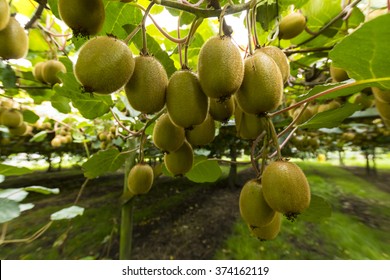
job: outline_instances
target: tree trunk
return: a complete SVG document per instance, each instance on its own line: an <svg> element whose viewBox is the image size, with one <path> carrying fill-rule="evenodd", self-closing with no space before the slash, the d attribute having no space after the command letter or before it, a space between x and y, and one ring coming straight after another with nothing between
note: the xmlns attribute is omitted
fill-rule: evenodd
<svg viewBox="0 0 390 280"><path fill-rule="evenodd" d="M366 165L366 174L369 175L370 173L370 166L369 159L369 155L368 151L365 151Z"/></svg>
<svg viewBox="0 0 390 280"><path fill-rule="evenodd" d="M338 151L339 159L339 163L341 166L345 166L344 159L343 154L342 156L342 151L340 150Z"/></svg>
<svg viewBox="0 0 390 280"><path fill-rule="evenodd" d="M134 198L131 198L122 205L121 214L120 242L119 259L122 260L126 260L131 259L132 242L133 220L133 212ZM124 173L124 183L123 192L124 194L128 193L127 186L127 177L130 170L134 165L137 152L136 154L135 149L137 145L137 139L132 138L128 140L129 150L134 150L133 152L131 152L128 159L126 160Z"/></svg>
<svg viewBox="0 0 390 280"><path fill-rule="evenodd" d="M229 175L228 180L228 184L229 188L234 188L236 184L237 172L237 164L235 163L237 159L237 150L235 145L232 145L230 148L230 157L231 161L233 161L230 165Z"/></svg>

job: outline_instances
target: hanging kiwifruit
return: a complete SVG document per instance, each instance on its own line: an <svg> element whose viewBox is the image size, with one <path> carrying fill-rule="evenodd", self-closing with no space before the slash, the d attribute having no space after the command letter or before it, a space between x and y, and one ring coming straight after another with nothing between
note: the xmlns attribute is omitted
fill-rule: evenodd
<svg viewBox="0 0 390 280"><path fill-rule="evenodd" d="M216 36L212 37L204 43L200 51L198 61L198 69L199 81L204 92L208 97L212 98L225 99L235 93L241 85L244 73L244 64L239 49L232 41L230 37L226 36Z"/></svg>
<svg viewBox="0 0 390 280"><path fill-rule="evenodd" d="M8 127L9 128L15 128L21 126L23 123L23 116L21 112L19 110L15 109L6 109L6 110L2 112L0 116L1 118L0 123L3 125Z"/></svg>
<svg viewBox="0 0 390 280"><path fill-rule="evenodd" d="M226 122L227 122L232 115L234 111L234 103L233 98L229 98L225 100L219 100L214 98L210 98L209 101L210 105L209 108L209 112L215 121Z"/></svg>
<svg viewBox="0 0 390 280"><path fill-rule="evenodd" d="M154 176L153 169L150 165L143 163L139 163L134 166L131 169L128 175L127 180L127 187L131 194L136 195L148 193L151 188L153 184Z"/></svg>
<svg viewBox="0 0 390 280"><path fill-rule="evenodd" d="M279 68L282 75L283 83L286 83L290 75L290 66L287 57L283 51L277 47L273 46L267 46L256 50L254 54L255 56L258 52L262 52L267 54L268 55L275 61Z"/></svg>
<svg viewBox="0 0 390 280"><path fill-rule="evenodd" d="M47 83L51 85L53 85L57 83L61 83L61 79L56 75L59 73L66 73L66 68L62 62L55 60L47 60L42 67L41 72L43 80Z"/></svg>
<svg viewBox="0 0 390 280"><path fill-rule="evenodd" d="M262 132L267 130L268 126L268 122L264 117L260 117L252 114L248 114L242 111L242 109L236 104L234 113L235 119L235 124L236 128L237 136L242 139L256 139Z"/></svg>
<svg viewBox="0 0 390 280"><path fill-rule="evenodd" d="M235 95L238 104L245 113L252 114L261 114L275 110L281 103L283 91L283 81L281 72L275 61L269 56L262 52L258 52L258 53L245 59L245 71L243 83Z"/></svg>
<svg viewBox="0 0 390 280"><path fill-rule="evenodd" d="M197 76L192 72L188 70L179 70L174 73L169 80L167 89L166 102L166 106L170 117L173 123L184 128L191 128L195 125L201 124L206 118L208 110L208 99L202 90Z"/></svg>
<svg viewBox="0 0 390 280"><path fill-rule="evenodd" d="M265 200L263 194L262 187L261 183L257 180L251 180L245 183L240 193L239 202L240 214L244 221L253 228L254 227L263 227L269 224L273 219L276 213L268 204Z"/></svg>
<svg viewBox="0 0 390 280"><path fill-rule="evenodd" d="M24 58L28 52L28 48L29 44L28 37L24 29L15 18L16 17L11 17L8 22L6 27L0 31L0 57L4 59L17 59Z"/></svg>
<svg viewBox="0 0 390 280"><path fill-rule="evenodd" d="M294 163L286 161L274 161L265 167L262 177L263 194L269 206L273 209L286 215L288 218L293 219L299 214L309 207L311 195L310 192L310 187L306 177L302 170Z"/></svg>
<svg viewBox="0 0 390 280"><path fill-rule="evenodd" d="M299 35L305 28L306 24L306 20L305 16L298 12L294 12L282 18L279 25L279 38L282 39L291 39Z"/></svg>
<svg viewBox="0 0 390 280"><path fill-rule="evenodd" d="M166 99L166 90L168 83L168 77L164 68L161 64L154 56L150 56L141 55L135 58L135 66L133 74L128 82L125 86L125 90L127 98L130 104L134 109L143 113L151 114L159 111L164 107Z"/></svg>
<svg viewBox="0 0 390 280"><path fill-rule="evenodd" d="M277 212L276 213L272 221L268 224L264 226L260 227L250 227L251 232L253 236L257 237L260 241L272 240L276 238L280 231L281 227L282 220L281 217L282 217L281 213Z"/></svg>
<svg viewBox="0 0 390 280"><path fill-rule="evenodd" d="M158 148L164 152L173 152L179 149L183 145L185 138L185 133L184 128L174 125L169 116L167 112L158 118L155 124L153 131L153 142Z"/></svg>
<svg viewBox="0 0 390 280"><path fill-rule="evenodd" d="M214 140L215 134L215 124L214 120L210 114L207 114L207 116L204 122L199 125L195 125L192 130L187 130L185 134L187 140L193 147L205 145L210 143Z"/></svg>
<svg viewBox="0 0 390 280"><path fill-rule="evenodd" d="M122 88L129 80L133 73L135 65L134 59L129 48L124 42L113 37L105 36L99 36L88 41L80 48L77 60L74 67L74 72L77 79L83 86L86 92L94 92L102 94L110 94Z"/></svg>
<svg viewBox="0 0 390 280"><path fill-rule="evenodd" d="M10 12L9 5L7 0L0 0L0 31L4 29L7 25L9 21L10 17Z"/></svg>
<svg viewBox="0 0 390 280"><path fill-rule="evenodd" d="M186 141L184 141L183 145L177 150L173 152L165 154L164 157L164 162L167 169L171 174L175 176L179 176L183 175L189 171L191 170L193 163L193 150L190 144Z"/></svg>
<svg viewBox="0 0 390 280"><path fill-rule="evenodd" d="M59 0L58 5L58 9L61 19L72 29L75 36L85 36L94 35L101 31L105 20L105 15L104 4L102 0Z"/></svg>

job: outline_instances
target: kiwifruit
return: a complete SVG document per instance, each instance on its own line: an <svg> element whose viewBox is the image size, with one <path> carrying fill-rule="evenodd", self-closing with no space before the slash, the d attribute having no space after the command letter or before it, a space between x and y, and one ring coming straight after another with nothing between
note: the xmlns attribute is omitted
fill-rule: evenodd
<svg viewBox="0 0 390 280"><path fill-rule="evenodd" d="M148 193L151 188L153 184L154 176L153 169L150 165L143 163L139 163L134 166L131 169L128 175L127 180L127 185L128 189L131 193L135 195L143 194Z"/></svg>
<svg viewBox="0 0 390 280"><path fill-rule="evenodd" d="M8 109L12 109L14 104L14 101L12 99L8 98L3 100L2 99L0 106L1 108Z"/></svg>
<svg viewBox="0 0 390 280"><path fill-rule="evenodd" d="M120 40L107 36L99 36L88 41L80 48L77 61L74 67L74 72L77 79L83 86L86 92L94 92L102 94L109 94L118 90L124 86L129 80L133 73L135 65L134 59L132 53L126 44Z"/></svg>
<svg viewBox="0 0 390 280"><path fill-rule="evenodd" d="M133 74L128 82L125 86L125 90L127 98L130 104L134 109L147 114L155 113L159 111L164 107L166 98L166 90L168 83L168 77L164 68L158 60L152 56L147 56L141 55L135 58L135 66Z"/></svg>
<svg viewBox="0 0 390 280"><path fill-rule="evenodd" d="M240 193L239 200L239 207L241 216L245 222L253 228L256 227L263 227L269 224L273 219L276 213L267 203L264 198L261 183L257 180L251 180L245 183Z"/></svg>
<svg viewBox="0 0 390 280"><path fill-rule="evenodd" d="M361 105L363 110L367 109L373 106L374 104L374 100L370 98L370 97L365 94L361 92L357 93L353 96L353 103L356 104ZM390 91L389 92L390 94ZM390 98L389 99L390 101Z"/></svg>
<svg viewBox="0 0 390 280"><path fill-rule="evenodd" d="M79 35L84 36L94 35L101 31L104 23L105 18L105 14L104 5L102 0L59 0L58 4L58 8L61 19L72 29L75 36Z"/></svg>
<svg viewBox="0 0 390 280"><path fill-rule="evenodd" d="M234 114L235 118L235 122L237 134L238 137L242 139L256 139L262 132L267 130L268 126L267 120L263 117L259 117L255 115L243 112L241 108L236 104Z"/></svg>
<svg viewBox="0 0 390 280"><path fill-rule="evenodd" d="M209 107L209 112L215 121L226 122L227 122L232 115L234 111L234 103L233 98L229 98L225 100L219 100L214 98L210 98L209 101L210 106Z"/></svg>
<svg viewBox="0 0 390 280"><path fill-rule="evenodd" d="M230 96L236 92L240 86L242 82L244 74L244 64L239 49L232 41L230 37L226 36L214 36L206 41L201 48L198 59L198 69L199 81L204 92L209 98L220 98L224 99Z"/></svg>
<svg viewBox="0 0 390 280"><path fill-rule="evenodd" d="M57 75L59 72L66 73L66 68L62 62L55 60L49 60L44 63L44 64L41 71L43 80L47 83L51 85L53 85L57 83L61 83L60 79Z"/></svg>
<svg viewBox="0 0 390 280"><path fill-rule="evenodd" d="M42 61L37 63L36 64L33 69L33 75L36 80L40 82L45 83L45 81L43 77L43 69L45 64L46 63Z"/></svg>
<svg viewBox="0 0 390 280"><path fill-rule="evenodd" d="M154 145L164 152L173 152L179 149L183 145L185 138L185 133L184 128L174 125L169 116L167 112L158 118L155 124L153 131L153 141Z"/></svg>
<svg viewBox="0 0 390 280"><path fill-rule="evenodd" d="M185 128L191 128L192 126L201 124L206 118L208 110L208 98L202 90L197 76L192 72L188 70L179 70L174 73L169 80L167 90L166 101L166 105L170 118L175 125Z"/></svg>
<svg viewBox="0 0 390 280"><path fill-rule="evenodd" d="M372 91L374 95L375 99L377 99L383 102L385 102L390 103L390 90L383 90L377 87L372 87Z"/></svg>
<svg viewBox="0 0 390 280"><path fill-rule="evenodd" d="M265 226L261 227L253 227L249 226L251 231L252 235L256 237L260 240L262 241L271 240L275 239L279 233L281 228L282 219L280 218L282 217L281 213L277 212L276 213L274 217L270 223Z"/></svg>
<svg viewBox="0 0 390 280"><path fill-rule="evenodd" d="M378 112L382 118L382 119L386 121L390 121L390 103L386 102L382 102L381 100L377 99L375 99L375 104L378 111ZM4 113L3 114L4 116Z"/></svg>
<svg viewBox="0 0 390 280"><path fill-rule="evenodd" d="M349 79L349 77L346 71L343 69L339 67L337 67L332 64L331 63L330 70L330 74L333 81L334 82L341 82Z"/></svg>
<svg viewBox="0 0 390 280"><path fill-rule="evenodd" d="M340 102L336 100L332 100L331 102L322 104L319 105L318 108L317 112L319 113L322 112L336 109L340 107L342 107L341 106Z"/></svg>
<svg viewBox="0 0 390 280"><path fill-rule="evenodd" d="M345 132L341 135L341 139L347 141L351 141L355 139L356 135L354 132Z"/></svg>
<svg viewBox="0 0 390 280"><path fill-rule="evenodd" d="M184 141L183 145L177 150L173 152L165 154L164 157L164 162L167 169L172 175L177 176L183 175L189 171L191 170L193 163L193 150L190 144L186 141Z"/></svg>
<svg viewBox="0 0 390 280"><path fill-rule="evenodd" d="M277 47L273 46L267 46L256 50L254 54L255 56L258 52L262 52L267 54L268 55L275 61L279 68L282 75L283 83L286 83L290 75L290 66L287 57L283 51Z"/></svg>
<svg viewBox="0 0 390 280"><path fill-rule="evenodd" d="M193 147L205 145L210 143L214 140L215 136L215 124L214 120L210 114L207 114L207 116L204 122L199 125L195 125L193 129L189 130L186 130L185 134L187 140Z"/></svg>
<svg viewBox="0 0 390 280"><path fill-rule="evenodd" d="M301 124L307 121L314 116L314 114L312 108L308 106L303 112L299 118L296 123L299 124ZM302 110L303 109L298 109L293 112L293 117L294 119L298 117Z"/></svg>
<svg viewBox="0 0 390 280"><path fill-rule="evenodd" d="M4 111L3 111L1 115L1 118L0 123L8 127L9 128L16 128L22 125L23 123L23 115L18 110L14 109L8 109Z"/></svg>
<svg viewBox="0 0 390 280"><path fill-rule="evenodd" d="M29 44L28 37L24 29L14 17L10 17L10 18L6 27L0 31L0 56L4 59L17 59L24 58L27 53Z"/></svg>
<svg viewBox="0 0 390 280"><path fill-rule="evenodd" d="M281 103L283 91L283 82L282 75L276 63L271 57L264 53L258 51L258 53L245 59L245 71L243 83L235 95L238 104L245 113L252 114L261 114L275 110Z"/></svg>
<svg viewBox="0 0 390 280"><path fill-rule="evenodd" d="M276 211L285 214L290 219L294 219L299 214L309 207L311 195L310 194L310 187L306 177L302 170L294 163L285 161L274 161L265 167L262 177L263 194L269 206Z"/></svg>
<svg viewBox="0 0 390 280"><path fill-rule="evenodd" d="M0 0L0 31L4 29L7 25L9 21L10 17L10 12L9 5L7 0Z"/></svg>
<svg viewBox="0 0 390 280"><path fill-rule="evenodd" d="M293 12L286 16L282 18L282 19L279 24L279 38L282 39L291 39L299 35L305 28L306 24L306 20L305 16L298 12Z"/></svg>
<svg viewBox="0 0 390 280"><path fill-rule="evenodd" d="M21 122L23 123L19 126L14 128L9 128L10 133L15 136L21 136L25 135L28 129L27 129L28 127L26 123L27 122Z"/></svg>
<svg viewBox="0 0 390 280"><path fill-rule="evenodd" d="M62 143L61 139L59 138L61 137L55 136L51 141L51 145L53 148L57 148L61 147Z"/></svg>

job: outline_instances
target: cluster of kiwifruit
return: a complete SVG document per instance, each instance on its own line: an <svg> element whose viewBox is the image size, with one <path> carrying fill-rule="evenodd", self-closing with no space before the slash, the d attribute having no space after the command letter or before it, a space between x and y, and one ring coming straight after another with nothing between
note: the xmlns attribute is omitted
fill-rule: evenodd
<svg viewBox="0 0 390 280"><path fill-rule="evenodd" d="M239 199L239 205L241 217L247 224L252 235L261 240L273 240L279 233L281 228L282 218L284 214L288 219L293 221L297 216L309 207L311 195L309 183L301 169L295 164L289 161L279 160L270 163L264 170L261 179L256 179L246 182L241 191Z"/></svg>
<svg viewBox="0 0 390 280"><path fill-rule="evenodd" d="M8 127L10 134L14 136L23 136L27 134L33 130L24 120L23 114L19 109L13 108L14 102L10 99L2 99L0 105L0 125L4 125L4 126Z"/></svg>
<svg viewBox="0 0 390 280"><path fill-rule="evenodd" d="M50 84L48 85L53 85L61 82L60 78L57 75L59 72L66 73L66 68L63 63L57 60L50 60L46 61L42 61L35 64L33 71L33 74L36 80L40 82Z"/></svg>
<svg viewBox="0 0 390 280"><path fill-rule="evenodd" d="M312 133L314 134L301 132L302 133L297 133L292 137L290 142L297 150L302 151L311 151L313 152L317 150L320 146L320 142L318 136L314 133Z"/></svg>
<svg viewBox="0 0 390 280"><path fill-rule="evenodd" d="M25 57L27 53L28 49L29 42L28 37L24 29L20 24L15 18L14 16L10 15L10 8L7 0L0 0L0 57L3 59L17 59Z"/></svg>
<svg viewBox="0 0 390 280"><path fill-rule="evenodd" d="M55 135L53 139L51 141L51 146L54 148L59 148L64 145L70 144L74 141L73 140L70 129L66 126L63 126L56 129L55 130Z"/></svg>
<svg viewBox="0 0 390 280"><path fill-rule="evenodd" d="M107 130L100 131L97 135L97 138L100 142L100 148L102 149L106 149L112 142L117 136L116 131L116 127L114 126L112 126Z"/></svg>

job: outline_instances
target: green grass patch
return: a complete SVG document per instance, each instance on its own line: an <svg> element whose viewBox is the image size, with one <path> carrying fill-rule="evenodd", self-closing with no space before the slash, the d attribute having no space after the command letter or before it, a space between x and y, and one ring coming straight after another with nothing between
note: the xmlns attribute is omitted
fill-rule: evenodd
<svg viewBox="0 0 390 280"><path fill-rule="evenodd" d="M390 230L390 208L389 204L390 194L379 190L376 186L365 180L355 176L351 173L341 168L327 164L299 162L309 181L313 193L323 197L332 205L333 212L331 217L321 222L315 223L302 221L298 218L294 223L284 220L280 234L275 240L262 242L251 236L245 223L240 219L234 227L232 235L227 239L222 247L215 255L215 259L390 259L390 238L388 234Z"/></svg>

